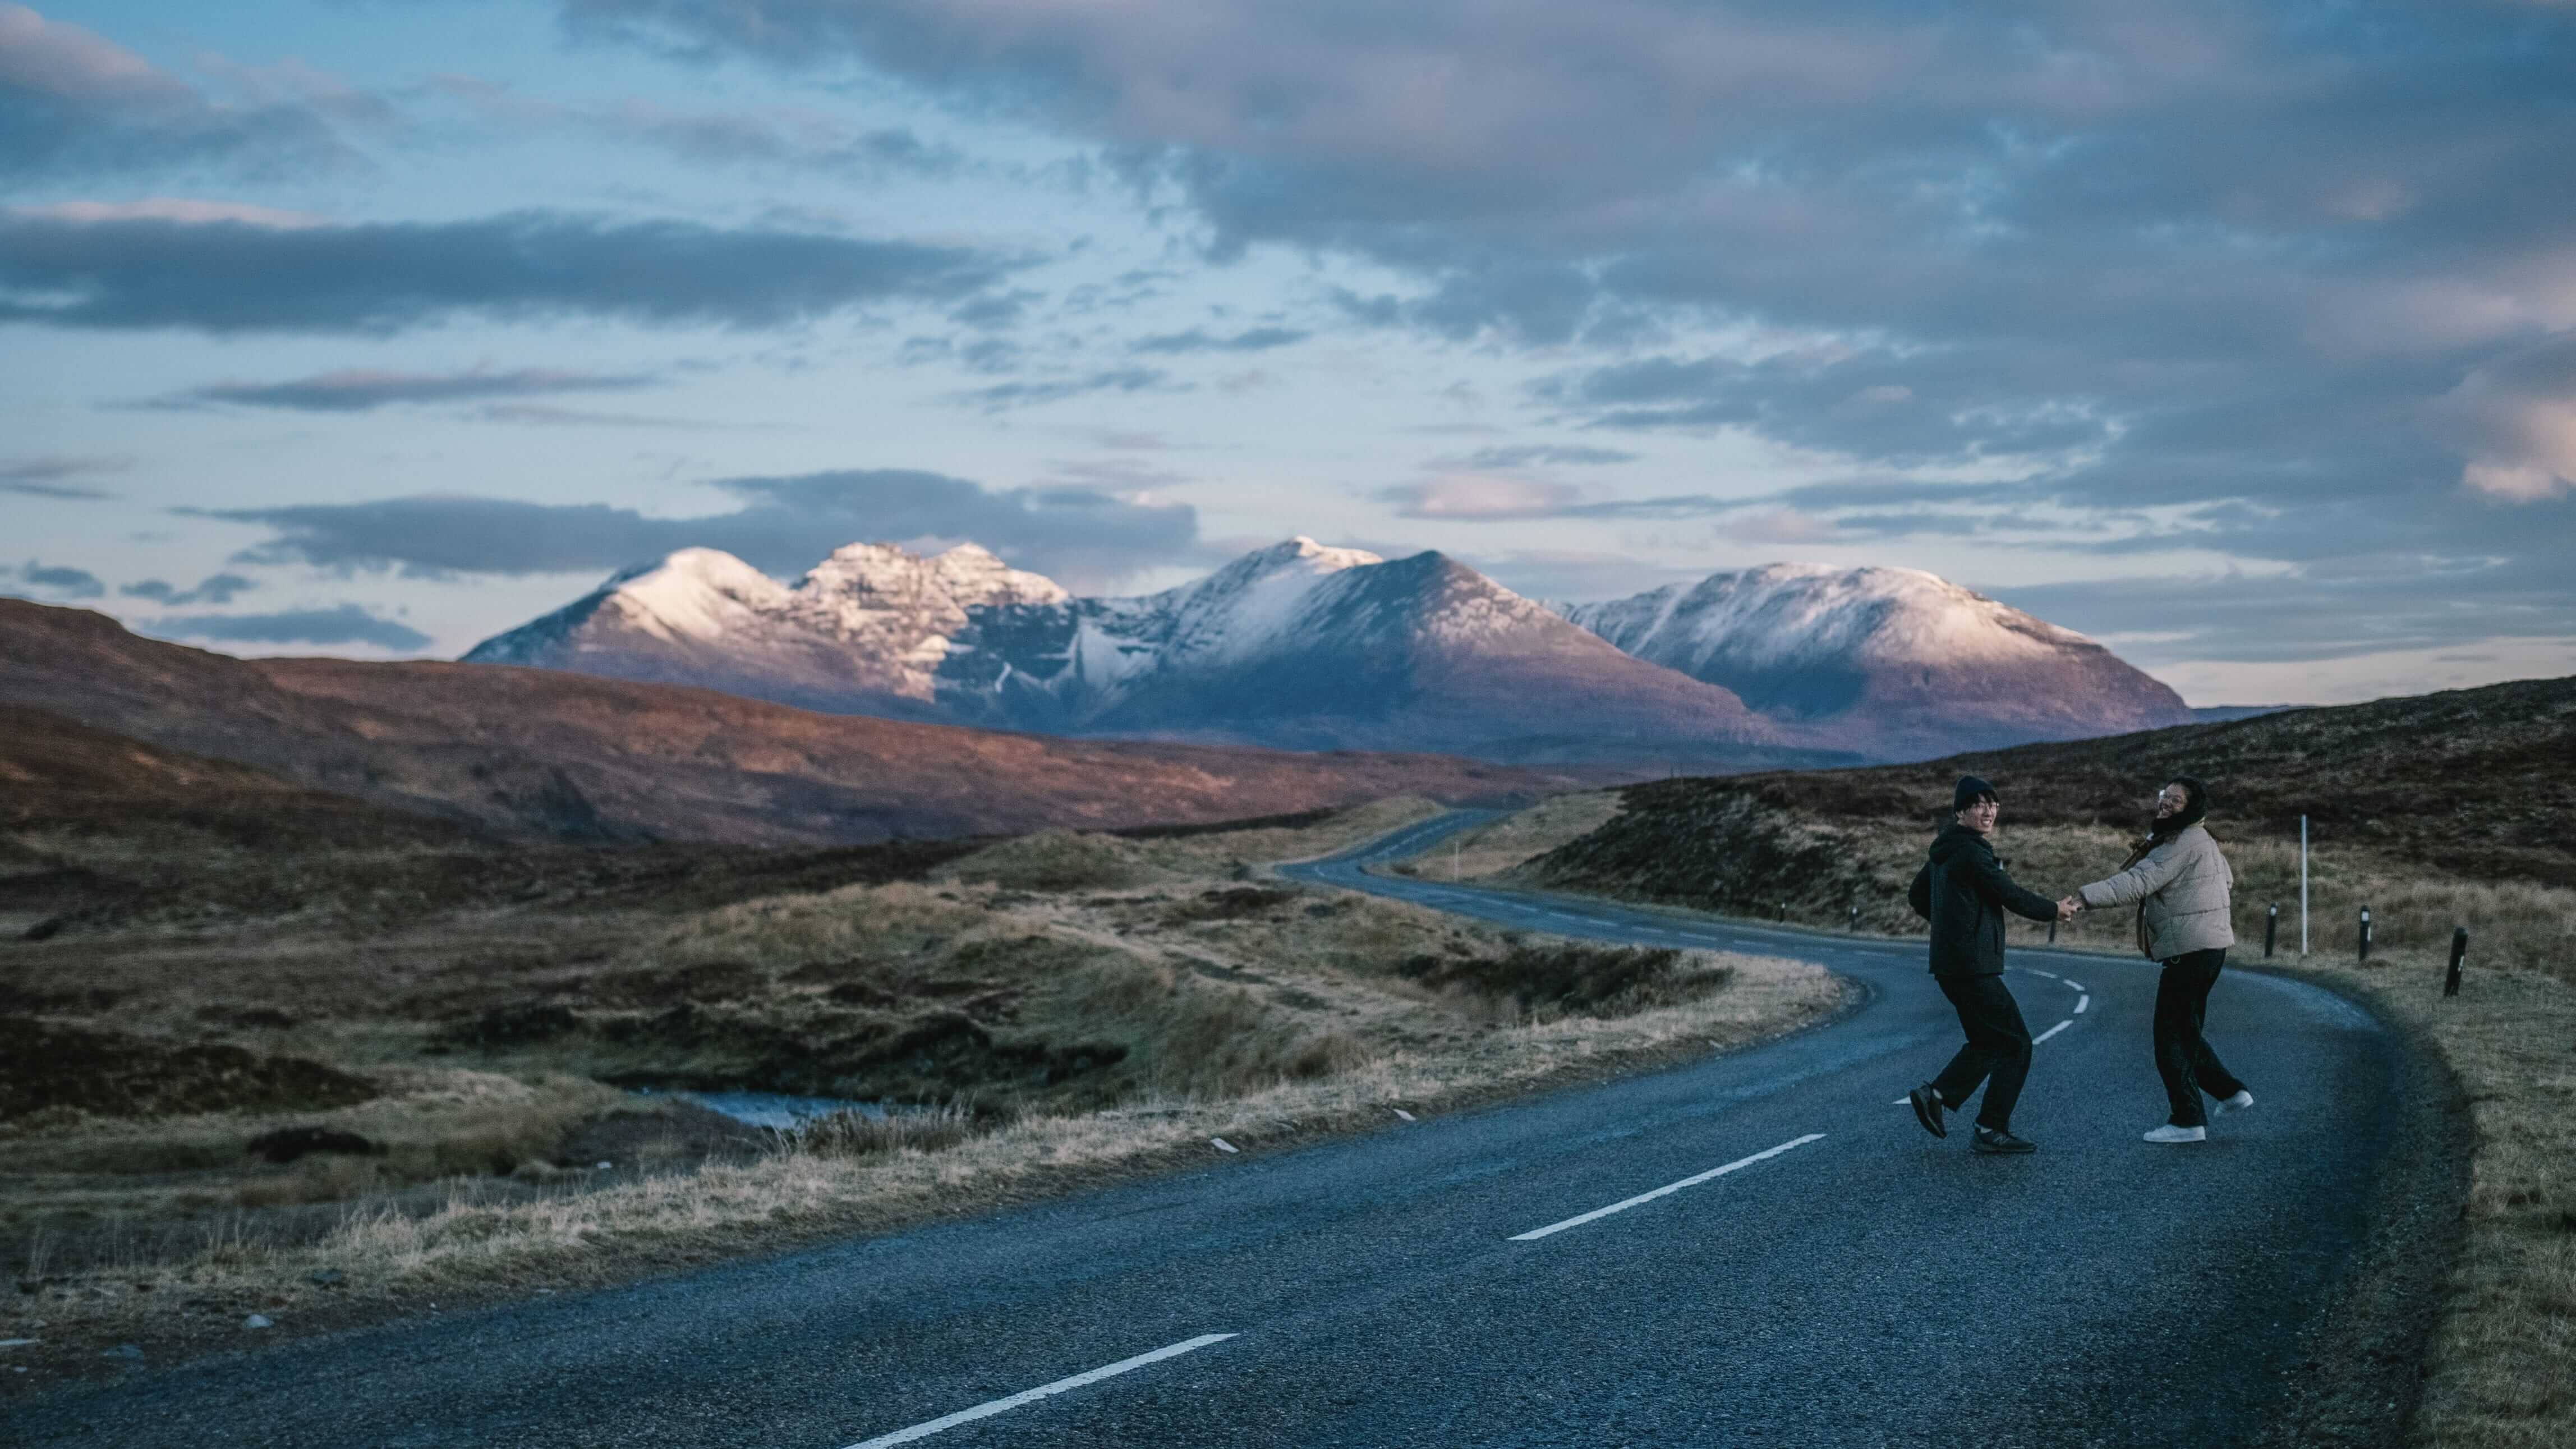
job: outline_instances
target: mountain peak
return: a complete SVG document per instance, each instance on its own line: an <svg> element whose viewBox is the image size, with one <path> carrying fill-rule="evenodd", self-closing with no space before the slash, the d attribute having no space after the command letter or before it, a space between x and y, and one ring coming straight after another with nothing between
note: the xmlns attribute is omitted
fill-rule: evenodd
<svg viewBox="0 0 2576 1449"><path fill-rule="evenodd" d="M1310 536L1298 535L1235 560L1236 566L1252 560L1260 560L1269 565L1301 562L1307 564L1312 572L1320 572L1378 564L1385 561L1380 556L1361 549L1323 545Z"/></svg>
<svg viewBox="0 0 2576 1449"><path fill-rule="evenodd" d="M2114 733L2188 721L2189 713L2175 693L2080 634L2046 623L1931 573L1900 567L1775 563L1671 585L1624 600L1568 607L1564 615L1628 653L1736 691L1757 709L1784 718L1814 722L1897 751L1940 750Z"/></svg>

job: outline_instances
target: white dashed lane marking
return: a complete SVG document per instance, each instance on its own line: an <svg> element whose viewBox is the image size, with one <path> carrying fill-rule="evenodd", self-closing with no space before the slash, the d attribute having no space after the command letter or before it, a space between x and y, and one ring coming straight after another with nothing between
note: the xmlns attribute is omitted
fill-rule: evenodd
<svg viewBox="0 0 2576 1449"><path fill-rule="evenodd" d="M1532 1241L1615 1214L1755 1164L1822 1138L1825 1134L1811 1133L1754 1154L1632 1197L1550 1225L1512 1236L1510 1242Z"/></svg>
<svg viewBox="0 0 2576 1449"><path fill-rule="evenodd" d="M1229 1333L1207 1334L983 1404L850 1445L847 1449L877 1449L918 1440L956 1426L988 1417L1230 1339L1236 1335Z"/></svg>

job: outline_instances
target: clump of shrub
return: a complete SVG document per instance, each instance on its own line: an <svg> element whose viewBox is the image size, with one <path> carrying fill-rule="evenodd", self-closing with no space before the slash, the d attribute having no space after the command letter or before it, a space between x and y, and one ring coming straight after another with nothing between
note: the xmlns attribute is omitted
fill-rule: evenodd
<svg viewBox="0 0 2576 1449"><path fill-rule="evenodd" d="M1153 883L1164 876L1134 843L1109 836L1062 831L1047 831L1006 841L965 857L942 870L942 877L968 883L989 883L1008 891L1062 892L1128 889Z"/></svg>
<svg viewBox="0 0 2576 1449"><path fill-rule="evenodd" d="M780 1134L789 1149L817 1156L852 1157L901 1151L936 1152L960 1145L991 1125L965 1104L954 1102L934 1107L894 1109L877 1115L850 1109L814 1117Z"/></svg>
<svg viewBox="0 0 2576 1449"><path fill-rule="evenodd" d="M1206 891L1195 897L1175 904L1165 914L1166 922L1174 925L1256 917L1296 900L1300 893L1289 889L1244 885Z"/></svg>

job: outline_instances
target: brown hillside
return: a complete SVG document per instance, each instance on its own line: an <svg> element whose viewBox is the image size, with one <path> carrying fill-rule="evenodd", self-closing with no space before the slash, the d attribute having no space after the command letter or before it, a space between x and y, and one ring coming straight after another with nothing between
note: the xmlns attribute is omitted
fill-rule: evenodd
<svg viewBox="0 0 2576 1449"><path fill-rule="evenodd" d="M0 832L80 837L178 833L250 848L461 844L474 838L471 830L458 824L382 808L347 796L312 790L249 766L167 750L39 710L0 705Z"/></svg>
<svg viewBox="0 0 2576 1449"><path fill-rule="evenodd" d="M2212 788L2212 827L2230 841L2295 838L2303 812L2318 848L2352 847L2452 877L2576 886L2576 678L2515 683L2076 742L2038 744L1908 765L1656 782L1628 787L1624 815L1539 861L1537 872L1557 883L1676 899L1718 898L1761 906L1813 896L1816 882L1845 874L1841 826L1912 821L1924 832L1947 815L1956 777L1975 773L1993 782L2004 804L2004 826L2144 826L2154 792L2176 775L2196 775Z"/></svg>
<svg viewBox="0 0 2576 1449"><path fill-rule="evenodd" d="M1570 777L1433 756L1287 753L1142 743L1065 740L808 712L708 691L494 666L303 659L248 661L141 638L91 612L0 599L0 705L37 709L171 750L252 766L297 785L519 836L602 841L697 840L786 845L1019 832L1061 826L1098 828L1282 814L1408 792L1456 801L1564 787Z"/></svg>

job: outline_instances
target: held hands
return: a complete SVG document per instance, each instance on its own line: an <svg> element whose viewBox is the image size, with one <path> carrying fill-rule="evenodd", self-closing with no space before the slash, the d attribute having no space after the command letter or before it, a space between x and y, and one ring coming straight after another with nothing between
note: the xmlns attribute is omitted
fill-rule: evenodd
<svg viewBox="0 0 2576 1449"><path fill-rule="evenodd" d="M2060 899L2057 903L2058 921L2063 922L2070 921L2085 908L2079 897L2071 895Z"/></svg>

